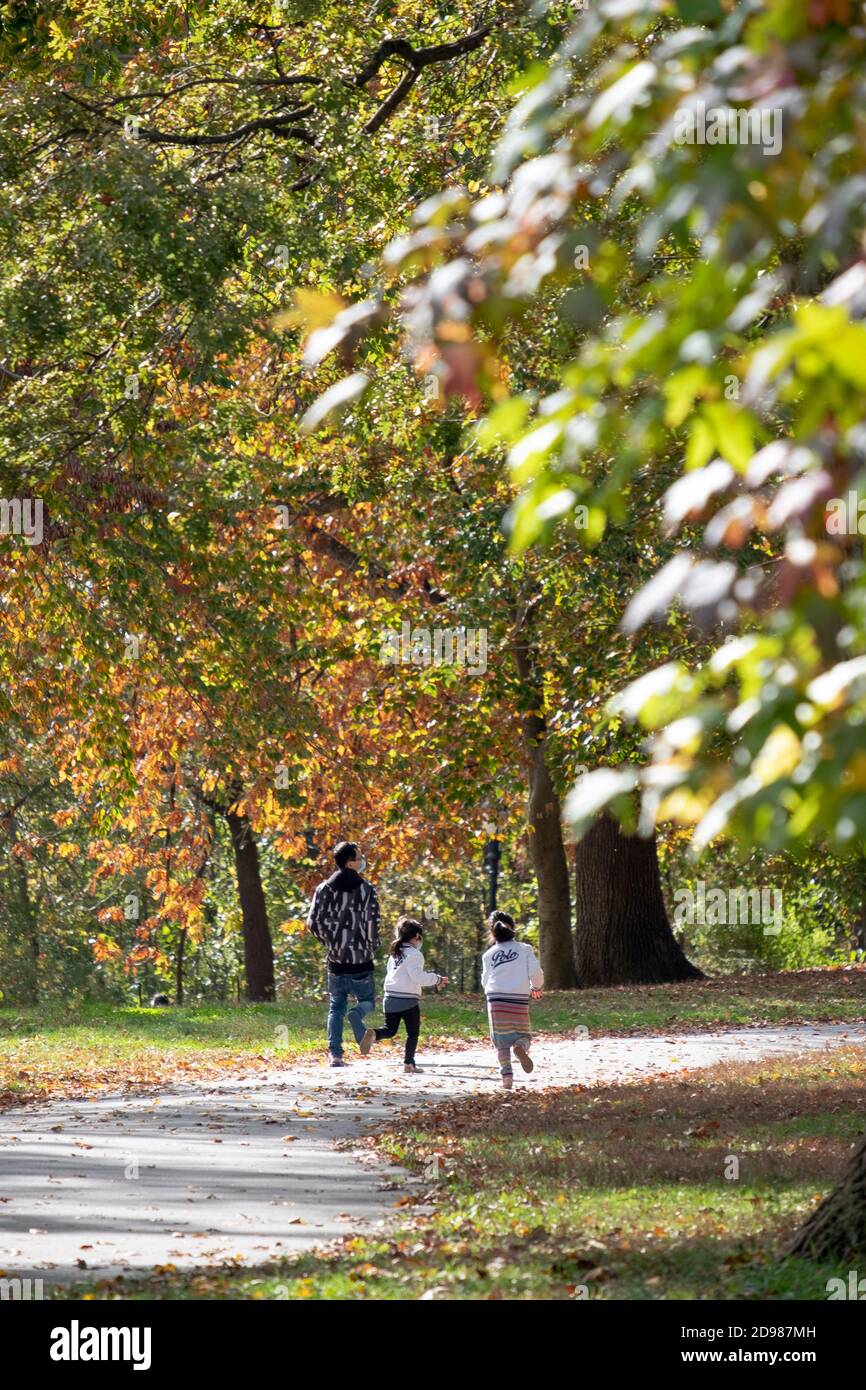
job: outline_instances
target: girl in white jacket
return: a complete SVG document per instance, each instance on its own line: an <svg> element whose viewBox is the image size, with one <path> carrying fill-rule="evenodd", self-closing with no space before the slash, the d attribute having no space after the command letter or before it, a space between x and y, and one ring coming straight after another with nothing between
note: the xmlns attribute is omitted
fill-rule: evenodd
<svg viewBox="0 0 866 1390"><path fill-rule="evenodd" d="M367 1055L375 1041L395 1037L402 1019L405 1028L404 1071L411 1074L417 1071L414 1058L420 1031L420 996L423 988L434 986L437 990L447 985L449 978L424 970L424 958L420 949L424 930L416 920L403 916L397 922L386 971L383 1006L386 1022L385 1026L377 1029L367 1029L359 1044L361 1053Z"/></svg>
<svg viewBox="0 0 866 1390"><path fill-rule="evenodd" d="M543 971L530 944L516 940L514 919L504 911L494 911L487 920L492 944L482 957L482 987L486 993L491 1037L498 1056L503 1088L510 1091L514 1082L511 1058L512 1048L525 1072L531 1072L535 1067L528 1050L531 1042L529 1003L530 996L539 997L544 981Z"/></svg>

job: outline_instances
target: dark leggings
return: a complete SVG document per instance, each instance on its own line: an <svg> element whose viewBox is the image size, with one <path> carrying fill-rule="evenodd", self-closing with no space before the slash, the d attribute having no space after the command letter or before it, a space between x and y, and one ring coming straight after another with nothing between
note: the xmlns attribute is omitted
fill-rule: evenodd
<svg viewBox="0 0 866 1390"><path fill-rule="evenodd" d="M415 1053L419 1037L421 1016L419 1004L402 1011L385 1013L386 1025L375 1030L377 1041L396 1036L401 1020L405 1023L406 1039L404 1051L404 1064L414 1064Z"/></svg>

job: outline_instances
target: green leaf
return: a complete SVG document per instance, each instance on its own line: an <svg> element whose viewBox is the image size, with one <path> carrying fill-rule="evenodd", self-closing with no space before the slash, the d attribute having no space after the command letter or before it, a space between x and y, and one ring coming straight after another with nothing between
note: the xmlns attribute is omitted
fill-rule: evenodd
<svg viewBox="0 0 866 1390"><path fill-rule="evenodd" d="M676 8L681 18L688 24L710 24L723 17L721 0L676 0Z"/></svg>

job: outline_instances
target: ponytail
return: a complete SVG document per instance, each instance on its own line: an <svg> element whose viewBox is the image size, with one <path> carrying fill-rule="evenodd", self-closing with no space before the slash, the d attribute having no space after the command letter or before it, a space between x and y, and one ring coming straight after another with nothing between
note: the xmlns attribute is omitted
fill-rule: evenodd
<svg viewBox="0 0 866 1390"><path fill-rule="evenodd" d="M487 925L490 936L491 944L503 943L514 939L516 934L515 922L511 915L501 910L495 910L488 916Z"/></svg>
<svg viewBox="0 0 866 1390"><path fill-rule="evenodd" d="M395 936L390 948L390 954L398 963L402 962L405 947L408 942L417 936L423 936L423 929L420 923L416 920L406 916L401 916L396 923Z"/></svg>

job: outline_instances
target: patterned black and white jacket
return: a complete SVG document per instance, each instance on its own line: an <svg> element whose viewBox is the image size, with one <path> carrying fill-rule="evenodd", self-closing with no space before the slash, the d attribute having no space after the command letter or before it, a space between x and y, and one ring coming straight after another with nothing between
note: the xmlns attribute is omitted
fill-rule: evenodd
<svg viewBox="0 0 866 1390"><path fill-rule="evenodd" d="M374 955L379 943L380 909L375 887L351 868L337 871L315 889L308 916L308 926L313 935L326 946L329 967L337 973L358 973L362 967L372 968Z"/></svg>

